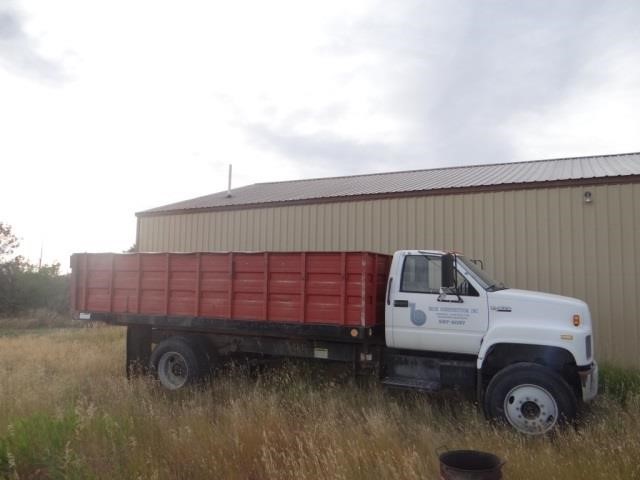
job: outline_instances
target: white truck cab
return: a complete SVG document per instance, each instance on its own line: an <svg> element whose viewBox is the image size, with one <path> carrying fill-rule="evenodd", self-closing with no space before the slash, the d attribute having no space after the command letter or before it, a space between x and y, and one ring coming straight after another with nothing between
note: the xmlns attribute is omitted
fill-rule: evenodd
<svg viewBox="0 0 640 480"><path fill-rule="evenodd" d="M579 401L589 401L596 395L598 386L597 365L593 357L593 340L591 318L587 304L579 299L538 292L513 289L495 281L474 262L464 256L441 251L403 250L394 254L388 280L385 317L385 341L387 347L401 351L459 354L465 358L475 359L479 395L489 416L505 420L517 429L526 433L542 433L554 427L557 423L574 416Z"/></svg>

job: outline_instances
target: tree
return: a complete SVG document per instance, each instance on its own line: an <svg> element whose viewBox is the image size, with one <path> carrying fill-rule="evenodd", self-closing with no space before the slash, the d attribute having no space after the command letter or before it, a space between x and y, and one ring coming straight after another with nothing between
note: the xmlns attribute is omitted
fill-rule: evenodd
<svg viewBox="0 0 640 480"><path fill-rule="evenodd" d="M3 263L8 260L15 250L19 246L19 242L17 237L13 234L11 226L4 223L0 221L0 263Z"/></svg>
<svg viewBox="0 0 640 480"><path fill-rule="evenodd" d="M19 243L17 237L13 234L11 226L0 222L0 315L15 315L24 314L35 309L44 309L61 313L68 312L69 307L68 298L69 278L59 274L60 265L56 263L49 265L35 266L20 256L12 256Z"/></svg>

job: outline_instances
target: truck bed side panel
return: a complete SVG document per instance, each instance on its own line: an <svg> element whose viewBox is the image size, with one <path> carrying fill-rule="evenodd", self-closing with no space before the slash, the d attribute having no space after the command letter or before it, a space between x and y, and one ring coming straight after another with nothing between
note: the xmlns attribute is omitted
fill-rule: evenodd
<svg viewBox="0 0 640 480"><path fill-rule="evenodd" d="M251 321L369 327L384 324L384 300L390 256L366 252L236 252L208 253L189 253L75 254L72 258L72 305L77 312L93 312L234 319Z"/></svg>

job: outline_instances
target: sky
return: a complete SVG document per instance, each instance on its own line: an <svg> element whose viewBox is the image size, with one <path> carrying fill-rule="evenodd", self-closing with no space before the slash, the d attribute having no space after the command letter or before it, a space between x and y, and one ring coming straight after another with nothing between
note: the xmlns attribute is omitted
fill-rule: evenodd
<svg viewBox="0 0 640 480"><path fill-rule="evenodd" d="M0 0L0 221L11 225L23 244L18 252L35 262L60 262L65 270L71 252L124 251L135 242L135 212L227 189L228 164L233 164L233 187L261 182L438 167L640 151L640 3L635 0L522 0L518 1L440 0L325 0L318 2L295 0L172 1Z"/></svg>

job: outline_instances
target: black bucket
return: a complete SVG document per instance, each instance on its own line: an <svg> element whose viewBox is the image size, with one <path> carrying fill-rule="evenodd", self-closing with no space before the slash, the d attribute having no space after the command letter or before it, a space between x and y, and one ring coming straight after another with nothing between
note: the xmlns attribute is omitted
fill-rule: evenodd
<svg viewBox="0 0 640 480"><path fill-rule="evenodd" d="M502 479L502 467L504 463L499 457L493 454L489 453L471 450L454 450L439 454L440 466L440 474L442 480L498 480Z"/></svg>

